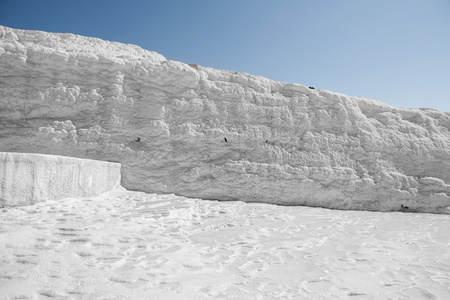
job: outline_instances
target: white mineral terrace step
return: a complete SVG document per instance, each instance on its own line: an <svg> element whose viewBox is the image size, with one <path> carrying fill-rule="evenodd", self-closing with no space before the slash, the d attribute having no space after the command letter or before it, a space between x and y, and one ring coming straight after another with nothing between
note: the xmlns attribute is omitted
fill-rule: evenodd
<svg viewBox="0 0 450 300"><path fill-rule="evenodd" d="M121 164L119 163L101 161L60 156L26 153L16 153L0 152L0 206L12 206L27 205L48 200L57 200L72 197L84 197L95 196L107 191L120 187L121 174L120 176Z"/></svg>

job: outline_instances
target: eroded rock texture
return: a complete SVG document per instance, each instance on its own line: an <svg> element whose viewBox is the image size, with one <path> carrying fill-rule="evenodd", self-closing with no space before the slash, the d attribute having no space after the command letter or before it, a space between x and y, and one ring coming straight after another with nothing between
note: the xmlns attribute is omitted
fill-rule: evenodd
<svg viewBox="0 0 450 300"><path fill-rule="evenodd" d="M402 204L412 211L447 212L450 205L450 114L430 109L405 109L392 107L377 100L352 97L320 89L313 90L301 85L277 82L258 76L214 69L167 60L162 55L133 46L74 35L17 30L0 26L0 151L35 152L122 162L123 187L135 190L170 193L209 199L256 201L283 204L307 205L346 209L399 210Z"/></svg>

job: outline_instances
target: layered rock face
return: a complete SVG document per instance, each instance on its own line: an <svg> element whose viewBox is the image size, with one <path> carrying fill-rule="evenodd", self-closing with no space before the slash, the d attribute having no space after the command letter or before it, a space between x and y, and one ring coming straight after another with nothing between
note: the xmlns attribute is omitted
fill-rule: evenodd
<svg viewBox="0 0 450 300"><path fill-rule="evenodd" d="M17 30L0 26L0 151L33 152L122 162L122 185L128 189L176 194L207 199L236 200L285 204L319 206L344 209L397 210L403 205L414 211L449 213L450 203L450 114L430 109L406 109L392 107L377 100L352 97L320 89L313 90L301 85L277 82L259 76L220 70L166 60L162 55L133 46L74 35Z"/></svg>
<svg viewBox="0 0 450 300"><path fill-rule="evenodd" d="M116 163L75 158L60 156L24 153L8 153L0 152L0 207L9 206L27 205L48 200L57 200L72 197L81 197L96 196L104 192L112 190L120 187L120 164Z"/></svg>

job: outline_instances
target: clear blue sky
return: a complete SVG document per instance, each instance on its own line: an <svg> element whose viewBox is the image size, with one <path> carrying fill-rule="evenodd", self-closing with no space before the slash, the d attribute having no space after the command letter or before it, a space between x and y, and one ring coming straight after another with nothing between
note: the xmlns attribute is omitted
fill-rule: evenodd
<svg viewBox="0 0 450 300"><path fill-rule="evenodd" d="M52 32L67 32L138 45L145 49L156 51L169 59L211 67L255 74L285 82L294 82L351 95L378 99L393 106L404 107L429 107L450 112L450 0L162 0L158 1L144 0L0 0L0 24L11 28L42 30Z"/></svg>

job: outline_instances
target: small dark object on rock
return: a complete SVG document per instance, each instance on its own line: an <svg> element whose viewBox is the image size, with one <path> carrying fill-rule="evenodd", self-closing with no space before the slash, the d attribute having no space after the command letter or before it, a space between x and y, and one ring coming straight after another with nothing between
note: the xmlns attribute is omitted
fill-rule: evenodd
<svg viewBox="0 0 450 300"><path fill-rule="evenodd" d="M408 206L404 206L402 203L401 207L403 210L407 210L410 208Z"/></svg>
<svg viewBox="0 0 450 300"><path fill-rule="evenodd" d="M224 138L224 141L227 142L228 142L227 138Z"/></svg>
<svg viewBox="0 0 450 300"><path fill-rule="evenodd" d="M140 142L140 137L138 137L136 141L136 142Z"/></svg>
<svg viewBox="0 0 450 300"><path fill-rule="evenodd" d="M309 87L309 89L316 89L313 87Z"/></svg>

